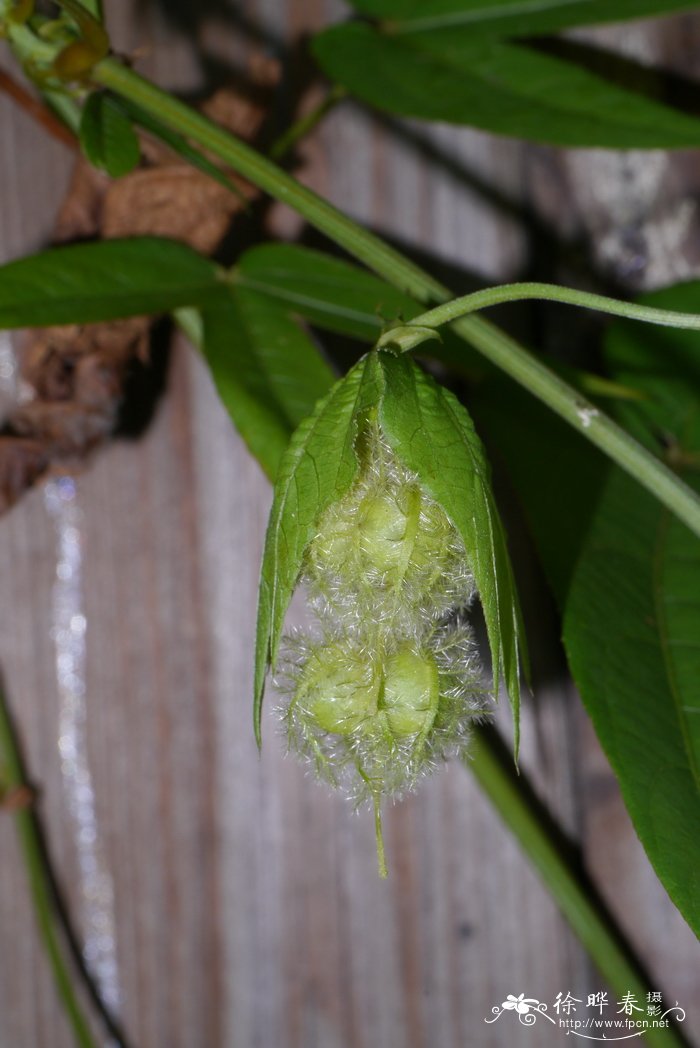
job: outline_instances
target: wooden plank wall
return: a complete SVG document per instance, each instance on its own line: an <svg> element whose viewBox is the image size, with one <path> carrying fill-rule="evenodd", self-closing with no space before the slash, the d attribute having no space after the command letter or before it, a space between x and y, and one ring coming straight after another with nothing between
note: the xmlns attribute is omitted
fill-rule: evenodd
<svg viewBox="0 0 700 1048"><path fill-rule="evenodd" d="M562 1034L482 1022L507 993L523 993L551 1003L559 991L581 998L603 985L525 860L464 769L451 766L387 815L388 883L377 878L371 818L353 814L286 758L269 709L261 760L250 732L251 659L258 564L271 492L230 425L198 356L179 341L154 421L142 440L116 442L76 478L86 636L87 735L104 859L113 882L121 1021L133 1048L496 1048L562 1044ZM659 283L698 271L695 203L700 177L697 155L620 157L594 152L566 156L468 131L416 129L402 138L350 105L330 118L304 149L303 179L359 218L492 282L519 273L529 246L517 220L490 201L484 187L535 210L564 237L597 237L599 263L630 285ZM577 841L608 903L648 965L651 984L690 1009L700 1030L697 944L656 881L626 816L613 779L572 688L560 681L542 686L525 713L523 763L551 810ZM41 810L59 877L79 928L85 908L57 744L59 702L52 636L52 591L57 565L56 528L40 485L0 522L0 661L32 774L41 788ZM0 1045L4 1048L66 1048L71 1042L38 941L11 819L0 815ZM43 245L65 186L72 158L1 97L0 256L6 260ZM260 37L294 38L340 13L320 0L253 0L237 5L181 4L199 29L199 46L213 59L240 64ZM145 48L144 68L166 86L199 86L205 69L186 38L155 4L108 3L115 38L123 49ZM687 16L659 30L626 30L617 41L692 68L700 16ZM544 609L541 628L544 650L555 645L551 617ZM297 221L279 211L275 228L290 235Z"/></svg>

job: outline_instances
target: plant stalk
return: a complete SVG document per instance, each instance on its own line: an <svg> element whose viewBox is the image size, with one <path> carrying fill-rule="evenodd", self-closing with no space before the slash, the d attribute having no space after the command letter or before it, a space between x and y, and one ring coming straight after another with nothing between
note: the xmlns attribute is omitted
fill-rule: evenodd
<svg viewBox="0 0 700 1048"><path fill-rule="evenodd" d="M96 1048L88 1023L74 990L73 983L56 930L54 894L34 811L28 806L17 809L14 815L21 850L25 866L37 924L53 974L55 985L78 1048ZM27 786L4 694L0 689L0 753L2 785L8 791Z"/></svg>
<svg viewBox="0 0 700 1048"><path fill-rule="evenodd" d="M209 150L262 190L294 209L323 233L392 284L422 302L449 299L449 290L369 231L360 226L259 153L115 59L106 58L93 67L93 80L146 110L167 125ZM700 497L615 422L511 338L480 317L463 316L453 322L454 331L586 437L641 484L700 536Z"/></svg>

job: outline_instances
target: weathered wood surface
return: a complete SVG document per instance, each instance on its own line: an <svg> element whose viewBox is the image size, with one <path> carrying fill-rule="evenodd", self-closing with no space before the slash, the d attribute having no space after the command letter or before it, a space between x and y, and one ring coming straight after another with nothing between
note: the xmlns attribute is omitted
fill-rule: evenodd
<svg viewBox="0 0 700 1048"><path fill-rule="evenodd" d="M77 480L83 550L89 754L96 791L102 848L113 880L123 1027L133 1048L447 1048L561 1044L564 1033L514 1027L509 1016L489 1027L482 1021L508 993L523 993L551 1004L559 991L583 998L603 985L527 863L466 772L452 766L387 815L389 882L377 879L371 818L356 816L283 756L272 713L266 714L264 755L259 759L250 729L251 659L258 564L270 491L227 420L201 362L182 342L175 348L166 394L145 437L101 452ZM690 245L699 225L690 200L700 181L698 157L630 159L641 187L632 220L615 210L627 191L621 159L596 152L567 157L466 131L436 129L429 137L451 163L436 169L415 142L396 139L368 116L348 106L328 121L305 150L305 179L359 218L492 281L519 273L528 245L516 221L482 199L480 183L552 217L564 234L594 233L613 259L621 222L634 223L653 258L649 284L698 270ZM651 985L687 1007L700 1030L697 944L656 881L624 812L615 783L576 697L566 684L549 684L526 706L523 762L551 810L582 847L589 871L649 968ZM57 693L51 595L56 569L56 536L39 488L0 522L0 659L33 778L41 786L41 808L60 881L79 924L82 905L71 821L67 817L57 745ZM0 818L0 1044L5 1048L63 1048L71 1043L38 940L11 820ZM72 159L1 97L0 255L7 259L43 244ZM120 47L154 45L145 65L165 85L194 86L202 74L187 42L144 3L138 20L108 2ZM248 4L246 19L213 18L201 33L202 46L237 64L250 44L240 26L248 19L282 35L302 32L329 15L325 4ZM637 38L683 58L682 41L699 38L700 16ZM553 626L543 614L545 645L553 646ZM295 222L280 213L277 227L289 230Z"/></svg>

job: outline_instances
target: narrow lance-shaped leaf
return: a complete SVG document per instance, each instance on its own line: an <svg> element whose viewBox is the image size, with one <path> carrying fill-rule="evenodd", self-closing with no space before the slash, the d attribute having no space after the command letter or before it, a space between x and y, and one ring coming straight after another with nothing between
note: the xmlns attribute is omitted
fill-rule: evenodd
<svg viewBox="0 0 700 1048"><path fill-rule="evenodd" d="M653 446L661 435L671 443L671 461L691 486L700 492L700 339L693 333L635 329L620 323L611 329L606 340L606 360L615 377L644 393L645 399L622 408L628 425L643 440ZM700 540L666 511L661 511L655 538L653 588L661 641L679 727L684 739L688 761L698 787L698 817L700 821L700 690L697 683L700 678ZM647 304L678 304L682 308L696 308L700 297L700 284L693 282L647 296Z"/></svg>
<svg viewBox="0 0 700 1048"><path fill-rule="evenodd" d="M399 459L419 477L420 482L445 511L460 534L472 567L484 614L492 657L494 689L504 678L513 713L516 757L518 752L520 691L518 646L525 651L516 590L502 526L491 488L490 471L482 446L467 411L452 394L439 385L408 358L381 354L381 361L387 389L380 410L382 426Z"/></svg>
<svg viewBox="0 0 700 1048"><path fill-rule="evenodd" d="M182 306L202 306L216 301L226 292L216 265L182 243L162 238L142 237L81 244L56 248L0 266L0 328L10 328L98 322L131 316L166 312Z"/></svg>
<svg viewBox="0 0 700 1048"><path fill-rule="evenodd" d="M217 305L204 309L202 351L210 368L220 396L236 427L270 479L274 477L293 430L311 412L316 401L326 393L333 381L333 373L310 338L284 309L254 292L236 288Z"/></svg>
<svg viewBox="0 0 700 1048"><path fill-rule="evenodd" d="M373 17L392 20L392 29L396 32L443 30L454 34L464 31L481 36L518 37L555 32L568 28L660 16L697 8L697 0L574 0L549 0L543 3L534 3L530 0L427 0L350 0L354 9Z"/></svg>
<svg viewBox="0 0 700 1048"><path fill-rule="evenodd" d="M275 663L285 614L301 571L304 554L314 533L317 521L326 508L349 490L358 468L355 446L357 422L380 398L382 376L374 353L364 358L336 384L294 434L280 464L266 536L261 573L257 625L254 694L254 722L257 741L261 740L260 720L265 677L268 666Z"/></svg>
<svg viewBox="0 0 700 1048"><path fill-rule="evenodd" d="M700 121L605 80L579 66L521 45L493 39L481 40L468 33L395 35L361 23L349 23L331 28L314 39L314 51L324 71L359 98L378 109L401 115L471 125L488 131L563 146L593 146L613 148L679 148L695 146L700 142Z"/></svg>
<svg viewBox="0 0 700 1048"><path fill-rule="evenodd" d="M678 537L681 525L670 526L668 516L629 479L616 471L605 487L573 578L564 614L564 638L572 672L606 753L618 777L625 802L645 848L669 894L696 932L700 932L700 894L698 845L700 820L700 793L697 772L697 679L698 595L700 584L700 557L695 539L693 553ZM676 605L688 601L682 611Z"/></svg>

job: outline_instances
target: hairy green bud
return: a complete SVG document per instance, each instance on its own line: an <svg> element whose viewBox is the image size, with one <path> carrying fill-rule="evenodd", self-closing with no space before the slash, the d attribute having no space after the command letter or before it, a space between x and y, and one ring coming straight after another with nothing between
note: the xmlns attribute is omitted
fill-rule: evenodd
<svg viewBox="0 0 700 1048"><path fill-rule="evenodd" d="M387 622L394 628L411 628L418 620L438 618L454 607L465 607L474 595L474 582L460 538L442 508L421 488L417 478L401 465L375 423L370 423L360 437L360 472L348 494L330 506L319 521L316 535L306 554L305 577L312 595L319 595L346 620L350 617L367 616Z"/></svg>

